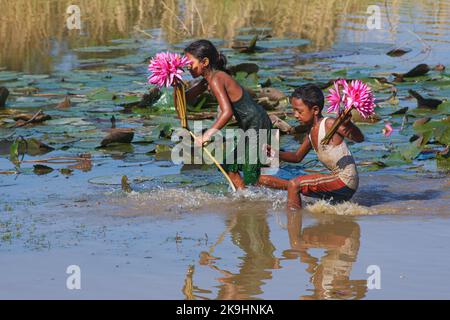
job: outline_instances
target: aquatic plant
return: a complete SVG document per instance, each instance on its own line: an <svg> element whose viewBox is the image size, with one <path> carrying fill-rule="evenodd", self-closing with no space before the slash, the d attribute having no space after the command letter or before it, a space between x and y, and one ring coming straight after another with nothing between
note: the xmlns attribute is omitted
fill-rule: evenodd
<svg viewBox="0 0 450 320"><path fill-rule="evenodd" d="M157 54L150 62L148 69L152 73L148 79L149 84L158 85L160 88L164 86L168 87L176 85L177 81L182 81L181 75L184 70L182 69L190 63L187 57L183 57L178 54L174 53L167 52L163 52Z"/></svg>
<svg viewBox="0 0 450 320"><path fill-rule="evenodd" d="M328 112L335 112L339 114L338 118L335 121L330 131L321 142L323 144L328 144L331 139L339 127L343 123L351 116L351 111L354 109L358 111L365 119L374 114L375 103L375 99L371 89L368 85L359 80L354 80L349 83L344 79L339 79L334 83L333 88L330 89L330 94L326 97L330 105Z"/></svg>

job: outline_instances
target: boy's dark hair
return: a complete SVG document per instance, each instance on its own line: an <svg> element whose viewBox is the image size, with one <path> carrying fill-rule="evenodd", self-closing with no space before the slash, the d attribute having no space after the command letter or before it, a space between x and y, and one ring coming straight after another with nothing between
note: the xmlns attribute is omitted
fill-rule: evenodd
<svg viewBox="0 0 450 320"><path fill-rule="evenodd" d="M292 98L301 99L305 105L312 109L314 106L318 106L321 113L324 106L324 96L322 90L318 86L314 84L309 83L296 88L291 97Z"/></svg>
<svg viewBox="0 0 450 320"><path fill-rule="evenodd" d="M209 59L211 67L214 69L219 70L226 71L227 60L225 56L217 50L217 49L210 41L202 39L203 40L198 40L192 43L187 47L184 50L185 53L190 53L195 57L200 60L207 58Z"/></svg>

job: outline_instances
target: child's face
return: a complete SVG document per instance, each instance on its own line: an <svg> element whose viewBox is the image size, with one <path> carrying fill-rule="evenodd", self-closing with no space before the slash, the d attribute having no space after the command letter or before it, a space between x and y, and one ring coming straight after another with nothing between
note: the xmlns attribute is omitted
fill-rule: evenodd
<svg viewBox="0 0 450 320"><path fill-rule="evenodd" d="M305 104L304 103L302 99L295 98L291 98L291 104L293 108L294 113L294 117L298 120L307 125L312 125L313 123L314 118L317 113L317 107L310 108Z"/></svg>
<svg viewBox="0 0 450 320"><path fill-rule="evenodd" d="M208 59L204 59L201 61L191 54L189 53L185 53L186 57L190 60L190 64L187 67L193 78L196 78L203 75L204 71L207 67L209 61L204 61Z"/></svg>

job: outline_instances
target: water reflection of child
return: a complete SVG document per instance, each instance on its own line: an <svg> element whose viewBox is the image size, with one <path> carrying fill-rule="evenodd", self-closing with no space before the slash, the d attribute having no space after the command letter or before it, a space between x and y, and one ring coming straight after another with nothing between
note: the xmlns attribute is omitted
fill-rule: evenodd
<svg viewBox="0 0 450 320"><path fill-rule="evenodd" d="M314 287L313 295L308 296L302 296L302 299L360 299L364 298L367 292L367 280L351 280L350 276L353 264L356 261L360 245L360 228L358 224L352 221L331 221L307 227L302 230L302 217L301 212L288 212L287 216L288 220L288 233L292 250L284 250L283 255L288 259L295 259L299 257L300 261L308 265L307 271L312 275L310 280ZM325 253L319 260L308 253L309 249L318 249L326 249Z"/></svg>
<svg viewBox="0 0 450 320"><path fill-rule="evenodd" d="M322 145L321 141L334 124L334 118L324 118L321 113L324 106L324 98L322 90L314 84L306 84L296 89L291 97L291 102L294 112L294 116L303 123L311 127L309 133L298 150L294 152L280 152L280 160L288 162L301 162L312 148L316 151L319 161L330 170L331 174L316 174L300 176L289 181L271 176L261 176L260 184L274 188L288 190L288 207L293 208L302 208L301 195L335 201L349 201L358 187L359 179L354 159L343 138L347 138L356 142L361 142L365 139L359 128L352 123L350 118L340 126L328 145Z"/></svg>
<svg viewBox="0 0 450 320"><path fill-rule="evenodd" d="M192 43L185 50L185 54L192 63L187 67L194 78L203 77L203 80L186 92L186 97L188 102L192 102L197 96L209 88L218 101L220 110L218 117L214 124L200 137L196 138L196 143L201 146L204 142L208 142L218 130L221 130L231 119L233 115L236 118L239 128L245 132L250 129L256 130L257 140L260 140L259 129L265 129L269 138L272 124L270 119L264 108L256 103L251 97L249 93L245 90L226 71L226 59L209 40L199 40ZM231 159L227 159L223 168L227 171L235 186L241 189L247 185L257 184L260 177L262 165L259 157L260 151L252 149L260 145L261 143L251 144L247 141L245 143L245 155L239 155L245 158L245 163L237 163L237 159L238 155L234 152L230 155L234 158L233 164L229 164ZM250 162L249 154L254 154L257 156L256 163ZM239 171L243 171L243 177L241 178Z"/></svg>

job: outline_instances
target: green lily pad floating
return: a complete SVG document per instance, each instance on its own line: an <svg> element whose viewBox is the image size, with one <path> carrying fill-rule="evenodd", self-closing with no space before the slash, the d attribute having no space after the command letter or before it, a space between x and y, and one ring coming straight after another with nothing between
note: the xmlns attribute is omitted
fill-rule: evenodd
<svg viewBox="0 0 450 320"><path fill-rule="evenodd" d="M136 39L130 38L126 38L124 39L114 39L109 41L110 43L119 44L125 44L123 45L129 44L127 45L136 44L141 44L141 41L140 41Z"/></svg>
<svg viewBox="0 0 450 320"><path fill-rule="evenodd" d="M47 143L51 145L70 144L80 141L81 139L70 136L66 134L63 135L53 136L54 135L50 136L46 135L43 137Z"/></svg>
<svg viewBox="0 0 450 320"><path fill-rule="evenodd" d="M87 126L92 124L89 122L84 121L83 118L80 118L74 117L72 118L63 118L59 119L49 120L45 122L46 125L55 126L69 125L74 126Z"/></svg>
<svg viewBox="0 0 450 320"><path fill-rule="evenodd" d="M72 169L66 168L61 168L63 169L59 169L60 173L66 176L68 176L72 175L73 171Z"/></svg>
<svg viewBox="0 0 450 320"><path fill-rule="evenodd" d="M34 165L34 170L33 170L35 174L40 175L45 175L50 173L54 171L54 169L50 167L43 165Z"/></svg>
<svg viewBox="0 0 450 320"><path fill-rule="evenodd" d="M118 106L113 106L111 107L104 107L93 109L87 110L87 112L92 113L114 113L122 111L126 108Z"/></svg>
<svg viewBox="0 0 450 320"><path fill-rule="evenodd" d="M237 31L240 33L257 33L259 34L265 32L269 32L273 30L271 27L242 27L244 28L239 28Z"/></svg>
<svg viewBox="0 0 450 320"><path fill-rule="evenodd" d="M115 94L109 91L108 89L104 88L98 88L100 89L96 89L89 93L87 96L90 100L112 100L115 95Z"/></svg>
<svg viewBox="0 0 450 320"><path fill-rule="evenodd" d="M450 101L446 101L448 102L443 102L442 104L438 106L437 110L442 114L450 115Z"/></svg>
<svg viewBox="0 0 450 320"><path fill-rule="evenodd" d="M236 41L248 42L253 40L255 36L254 34L246 34L244 35L239 35L234 38L235 42Z"/></svg>
<svg viewBox="0 0 450 320"><path fill-rule="evenodd" d="M196 177L191 177L184 175L175 174L173 175L166 175L158 178L159 181L164 184L170 185L183 186L187 186L191 187L196 188L210 184L210 182L201 180Z"/></svg>
<svg viewBox="0 0 450 320"><path fill-rule="evenodd" d="M155 153L158 154L162 153L171 152L172 149L171 148L169 145L162 144L158 144L155 149Z"/></svg>
<svg viewBox="0 0 450 320"><path fill-rule="evenodd" d="M121 185L121 183L123 175L114 175L110 176L106 176L96 177L89 180L88 181L89 183L97 185L111 185L109 186ZM146 176L137 176L135 177L128 177L128 181L136 184L143 183L145 182L154 180L154 177Z"/></svg>
<svg viewBox="0 0 450 320"><path fill-rule="evenodd" d="M88 181L89 183L99 185L121 185L122 175L113 175L111 176L106 176L96 177L89 180Z"/></svg>
<svg viewBox="0 0 450 320"><path fill-rule="evenodd" d="M99 150L103 151L103 153L109 154L113 156L115 155L120 156L122 156L126 154L133 154L135 150L133 145L128 143L115 143L108 145L109 146L99 148Z"/></svg>
<svg viewBox="0 0 450 320"><path fill-rule="evenodd" d="M115 104L119 105L123 105L136 103L141 101L141 97L137 96L130 95L132 96L126 96L120 97L116 99L113 100Z"/></svg>
<svg viewBox="0 0 450 320"><path fill-rule="evenodd" d="M241 86L248 88L257 89L259 85L259 78L257 74L255 73L249 74L245 72L237 72L234 78Z"/></svg>
<svg viewBox="0 0 450 320"><path fill-rule="evenodd" d="M21 79L26 80L42 80L50 78L50 75L46 74L35 74L33 75L25 75L21 76Z"/></svg>
<svg viewBox="0 0 450 320"><path fill-rule="evenodd" d="M6 71L1 71L0 74L0 82L6 82L15 81L19 79L20 75L19 73Z"/></svg>
<svg viewBox="0 0 450 320"><path fill-rule="evenodd" d="M89 53L104 53L111 52L113 49L113 47L109 46L99 46L95 47L91 47L79 48L72 50L76 52Z"/></svg>
<svg viewBox="0 0 450 320"><path fill-rule="evenodd" d="M274 39L258 41L256 46L258 46L269 49L286 48L291 48L304 46L310 44L310 40L304 39L278 39L272 38Z"/></svg>

